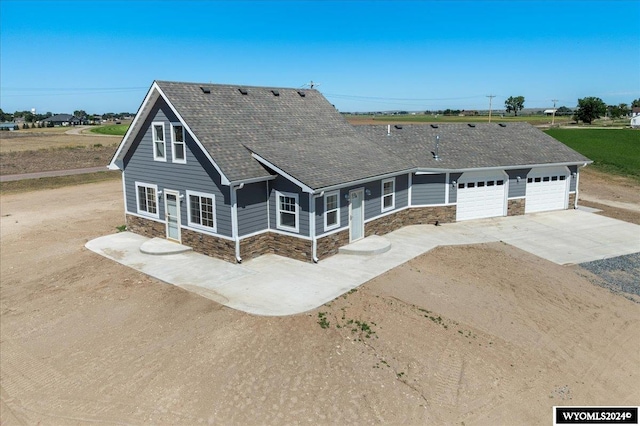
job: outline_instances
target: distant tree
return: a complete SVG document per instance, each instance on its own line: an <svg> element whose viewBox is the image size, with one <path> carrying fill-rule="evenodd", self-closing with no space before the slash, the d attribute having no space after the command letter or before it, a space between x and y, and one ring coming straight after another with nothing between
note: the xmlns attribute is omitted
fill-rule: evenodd
<svg viewBox="0 0 640 426"><path fill-rule="evenodd" d="M565 106L562 106L558 108L556 112L556 115L571 115L573 112L573 110Z"/></svg>
<svg viewBox="0 0 640 426"><path fill-rule="evenodd" d="M629 108L626 104L622 103L623 104L615 105L610 105L607 107L609 115L612 119L616 119L618 118L627 116L629 112Z"/></svg>
<svg viewBox="0 0 640 426"><path fill-rule="evenodd" d="M505 100L505 104L506 112L509 113L513 111L516 117L518 115L518 111L522 110L524 106L525 98L522 96L511 96Z"/></svg>
<svg viewBox="0 0 640 426"><path fill-rule="evenodd" d="M599 118L606 113L607 107L605 103L600 98L596 97L585 97L587 98L578 99L577 109L574 116L576 120L584 121L582 122L586 123L591 124L593 120Z"/></svg>
<svg viewBox="0 0 640 426"><path fill-rule="evenodd" d="M640 98L633 100L631 104L631 108L638 107L640 107Z"/></svg>
<svg viewBox="0 0 640 426"><path fill-rule="evenodd" d="M2 109L0 109L0 120L1 122L5 122L12 121L13 119L13 115L9 113L4 113Z"/></svg>

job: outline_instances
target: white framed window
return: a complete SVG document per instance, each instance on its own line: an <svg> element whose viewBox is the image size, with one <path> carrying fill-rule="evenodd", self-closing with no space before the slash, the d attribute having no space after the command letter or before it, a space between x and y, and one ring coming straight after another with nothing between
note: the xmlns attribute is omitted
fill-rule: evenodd
<svg viewBox="0 0 640 426"><path fill-rule="evenodd" d="M395 208L395 178L390 178L382 181L381 211L384 212Z"/></svg>
<svg viewBox="0 0 640 426"><path fill-rule="evenodd" d="M158 196L157 185L135 182L136 192L136 199L137 213L142 215L154 217L155 218L159 218L158 203Z"/></svg>
<svg viewBox="0 0 640 426"><path fill-rule="evenodd" d="M196 228L216 232L215 196L214 194L210 194L186 190L187 199L188 219L188 226Z"/></svg>
<svg viewBox="0 0 640 426"><path fill-rule="evenodd" d="M186 154L185 137L185 133L184 126L180 123L171 123L171 131L172 153L172 162L177 163L186 163Z"/></svg>
<svg viewBox="0 0 640 426"><path fill-rule="evenodd" d="M325 194L324 199L324 227L325 231L340 227L340 219L339 196L339 191L329 193Z"/></svg>
<svg viewBox="0 0 640 426"><path fill-rule="evenodd" d="M299 201L298 194L276 191L277 228L288 231L299 232Z"/></svg>
<svg viewBox="0 0 640 426"><path fill-rule="evenodd" d="M164 122L152 122L152 132L153 152L155 161L166 161L166 154L165 131L165 126Z"/></svg>

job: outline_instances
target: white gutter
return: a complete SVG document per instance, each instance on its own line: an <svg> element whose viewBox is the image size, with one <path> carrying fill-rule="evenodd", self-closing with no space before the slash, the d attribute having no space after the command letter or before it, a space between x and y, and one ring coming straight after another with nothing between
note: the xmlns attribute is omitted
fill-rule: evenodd
<svg viewBox="0 0 640 426"><path fill-rule="evenodd" d="M240 187L230 186L231 211L232 229L232 237L235 242L235 256L238 263L242 263L242 259L240 255L240 242L238 229L237 206L237 197L236 190L242 188L243 184Z"/></svg>
<svg viewBox="0 0 640 426"><path fill-rule="evenodd" d="M312 244L312 259L314 263L318 263L319 260L317 256L317 241L316 230L315 213L316 199L324 196L325 191L323 191L318 194L309 194L310 204L309 211L310 209L310 218L309 227L311 236Z"/></svg>
<svg viewBox="0 0 640 426"><path fill-rule="evenodd" d="M309 194L309 230L311 238L312 244L312 259L314 263L318 263L319 259L317 257L317 240L316 238L315 213L316 195L312 194Z"/></svg>

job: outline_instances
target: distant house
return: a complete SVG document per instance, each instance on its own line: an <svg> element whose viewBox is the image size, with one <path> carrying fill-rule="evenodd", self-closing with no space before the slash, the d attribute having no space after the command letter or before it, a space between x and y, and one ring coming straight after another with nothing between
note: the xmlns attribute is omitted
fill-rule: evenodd
<svg viewBox="0 0 640 426"><path fill-rule="evenodd" d="M19 125L14 122L8 122L4 123L0 123L0 130L9 130L11 131L19 129Z"/></svg>
<svg viewBox="0 0 640 426"><path fill-rule="evenodd" d="M146 236L164 238L184 244L199 252L236 263L268 252L314 263L337 252L340 247L373 234L384 234L408 225L441 223L573 208L577 205L579 168L592 161L527 123L449 123L426 125L386 125L352 126L317 90L154 81L108 168L122 170L124 205L127 229Z"/></svg>
<svg viewBox="0 0 640 426"><path fill-rule="evenodd" d="M632 117L640 116L640 107L633 107L632 110Z"/></svg>
<svg viewBox="0 0 640 426"><path fill-rule="evenodd" d="M42 123L49 127L58 126L73 126L83 124L82 120L78 118L73 115L67 114L59 114L52 116L42 120Z"/></svg>

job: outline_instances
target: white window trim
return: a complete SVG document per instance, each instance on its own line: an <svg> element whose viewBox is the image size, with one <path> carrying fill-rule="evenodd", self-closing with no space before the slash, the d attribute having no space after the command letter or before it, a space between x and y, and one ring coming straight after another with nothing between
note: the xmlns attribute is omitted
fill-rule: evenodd
<svg viewBox="0 0 640 426"><path fill-rule="evenodd" d="M139 215L159 219L160 204L159 203L159 197L157 185L140 182L135 182L136 206L136 211ZM152 188L155 192L156 212L155 214L140 210L139 187Z"/></svg>
<svg viewBox="0 0 640 426"><path fill-rule="evenodd" d="M205 231L217 233L217 228L216 205L215 194L205 193L196 191L186 190L187 206L187 223L189 227ZM196 196L209 198L213 199L212 200L213 227L205 226L191 221L191 200L190 196Z"/></svg>
<svg viewBox="0 0 640 426"><path fill-rule="evenodd" d="M186 135L185 128L183 124L179 122L171 123L171 131L172 161L173 163L186 164ZM183 140L182 142L175 142L175 135L174 128L177 126L182 126ZM175 154L176 152L175 147L180 143L183 147L184 159L177 159Z"/></svg>
<svg viewBox="0 0 640 426"><path fill-rule="evenodd" d="M395 182L395 177L390 178L382 180L381 183L381 212L384 212L389 211L395 209L395 197L396 193ZM391 196L392 202L390 207L385 208L384 203L385 196L384 191L384 184L389 182L392 182L393 186L393 190L392 193L387 195L387 196Z"/></svg>
<svg viewBox="0 0 640 426"><path fill-rule="evenodd" d="M276 197L276 227L281 230L299 233L299 216L300 211L299 198L298 194L294 193L275 191ZM281 225L281 214L279 198L282 196L285 197L290 197L295 199L295 204L296 208L295 215L295 227L291 227L286 225ZM285 213L291 213L290 211Z"/></svg>
<svg viewBox="0 0 640 426"><path fill-rule="evenodd" d="M151 126L152 134L152 146L154 162L155 161L167 162L166 155L166 145L167 145L166 141L165 122L152 122L152 128ZM163 141L164 157L157 156L156 145L156 134L155 127L157 126L162 126Z"/></svg>
<svg viewBox="0 0 640 426"><path fill-rule="evenodd" d="M340 191L334 191L324 194L324 212L323 214L324 218L324 231L335 229L340 227ZM327 198L331 196L337 196L337 207L335 208L337 221L334 225L328 225L327 220L327 212L328 214L327 205Z"/></svg>

